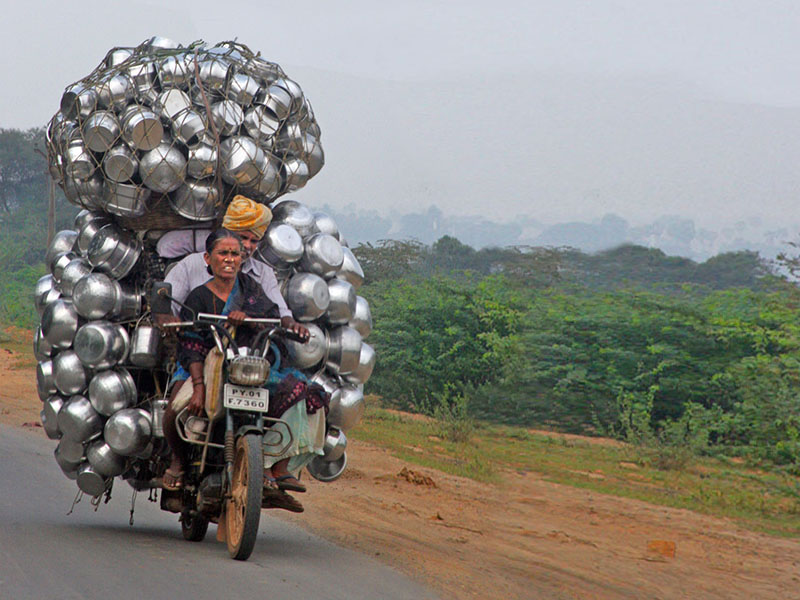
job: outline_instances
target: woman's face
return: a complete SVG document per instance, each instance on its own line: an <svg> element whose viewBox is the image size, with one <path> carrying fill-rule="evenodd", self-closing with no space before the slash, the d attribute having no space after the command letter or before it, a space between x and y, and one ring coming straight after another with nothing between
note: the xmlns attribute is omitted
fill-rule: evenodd
<svg viewBox="0 0 800 600"><path fill-rule="evenodd" d="M204 256L206 261L215 277L220 279L227 280L234 278L240 269L242 260L242 252L240 244L238 240L231 238L223 238L216 243L210 254L206 253Z"/></svg>

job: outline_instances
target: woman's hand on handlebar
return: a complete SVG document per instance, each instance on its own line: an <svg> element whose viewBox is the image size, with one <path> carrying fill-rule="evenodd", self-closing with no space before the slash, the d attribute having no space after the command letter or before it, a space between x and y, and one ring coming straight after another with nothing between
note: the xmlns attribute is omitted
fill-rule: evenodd
<svg viewBox="0 0 800 600"><path fill-rule="evenodd" d="M232 325L237 326L242 325L247 316L243 311L237 310L233 310L228 315L227 322Z"/></svg>
<svg viewBox="0 0 800 600"><path fill-rule="evenodd" d="M309 329L297 322L291 317L287 316L281 318L281 326L286 329L296 334L300 338L302 342L306 342L310 337Z"/></svg>

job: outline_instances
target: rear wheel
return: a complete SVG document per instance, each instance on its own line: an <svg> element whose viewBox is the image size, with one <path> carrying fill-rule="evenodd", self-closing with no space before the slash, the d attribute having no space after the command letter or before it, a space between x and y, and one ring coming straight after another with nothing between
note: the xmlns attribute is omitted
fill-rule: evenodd
<svg viewBox="0 0 800 600"><path fill-rule="evenodd" d="M237 560L247 560L251 554L255 544L260 519L263 482L263 456L260 436L251 434L240 437L236 444L230 499L226 501L225 515L227 534L227 544L230 556Z"/></svg>
<svg viewBox="0 0 800 600"><path fill-rule="evenodd" d="M209 521L203 517L199 515L192 516L188 513L184 513L181 518L181 526L183 537L188 541L198 542L201 541L205 538L209 525Z"/></svg>

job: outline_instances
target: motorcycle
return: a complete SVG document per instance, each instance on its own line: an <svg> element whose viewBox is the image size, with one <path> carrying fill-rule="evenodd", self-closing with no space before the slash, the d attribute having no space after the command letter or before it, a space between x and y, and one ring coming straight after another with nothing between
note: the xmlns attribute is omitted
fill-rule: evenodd
<svg viewBox="0 0 800 600"><path fill-rule="evenodd" d="M217 539L226 542L230 556L237 560L248 560L255 545L262 507L270 507L272 490L264 490L264 456L282 456L293 441L291 427L283 419L267 416L270 400L268 381L274 382L280 366L281 353L274 341L280 337L301 342L306 341L290 330L281 328L279 319L248 318L243 322L264 327L248 347L239 347L223 324L228 318L224 316L200 313L195 320L161 325L165 330L176 332L187 329L210 330L221 361L221 385L217 393L207 384L206 410L203 416L190 416L188 405L177 413L178 434L190 448L182 486L176 490L162 489L160 504L163 510L179 513L183 537L189 541L203 541L210 522L218 523ZM126 478L135 489L160 488L159 479L168 465L168 450L164 443L160 452L155 452L148 461L140 461L134 472ZM171 299L168 288L161 285L154 289L154 307L161 299L167 299L165 314ZM155 411L162 417L166 401ZM209 394L217 394L212 400L209 410Z"/></svg>

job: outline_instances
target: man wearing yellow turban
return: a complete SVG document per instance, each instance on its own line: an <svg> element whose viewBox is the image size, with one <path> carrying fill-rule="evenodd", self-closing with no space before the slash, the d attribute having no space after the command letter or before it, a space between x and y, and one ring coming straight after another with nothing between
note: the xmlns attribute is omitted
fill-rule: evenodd
<svg viewBox="0 0 800 600"><path fill-rule="evenodd" d="M308 329L295 321L281 293L273 271L269 265L251 258L272 219L272 214L269 208L242 195L237 195L230 202L222 221L222 228L235 232L241 237L243 251L241 271L247 274L260 283L268 298L279 306L282 326L292 330L306 338L309 334ZM188 254L168 271L164 281L172 285L172 297L182 303L191 291L211 279L201 250L212 230L176 230L166 234L158 241L157 250L162 257L172 258ZM173 302L173 311L176 316L179 312L180 306Z"/></svg>

